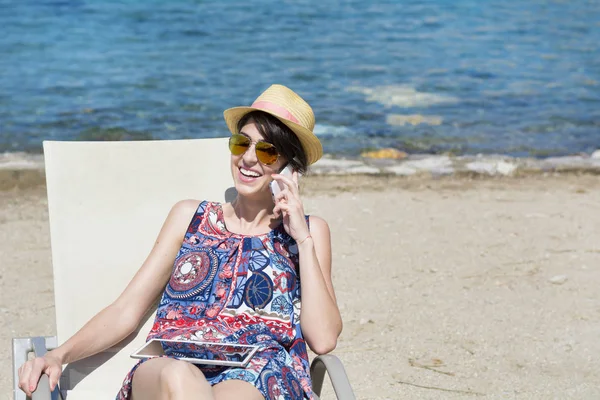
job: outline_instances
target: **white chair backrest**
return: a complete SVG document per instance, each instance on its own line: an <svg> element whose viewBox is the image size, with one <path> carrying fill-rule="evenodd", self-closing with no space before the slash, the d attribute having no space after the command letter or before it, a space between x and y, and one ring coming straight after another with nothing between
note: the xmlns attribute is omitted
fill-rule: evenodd
<svg viewBox="0 0 600 400"><path fill-rule="evenodd" d="M233 196L230 159L226 138L185 140L128 142L44 142L44 146L54 281L57 335L59 344L63 343L85 324L88 320L118 297L147 256L170 209L179 200L190 199L222 201ZM68 400L84 399L89 400L110 398L115 396L124 377L135 362L128 355L144 343L154 315L153 311L141 328L130 338L106 352L66 367L61 378L61 390L68 391Z"/></svg>

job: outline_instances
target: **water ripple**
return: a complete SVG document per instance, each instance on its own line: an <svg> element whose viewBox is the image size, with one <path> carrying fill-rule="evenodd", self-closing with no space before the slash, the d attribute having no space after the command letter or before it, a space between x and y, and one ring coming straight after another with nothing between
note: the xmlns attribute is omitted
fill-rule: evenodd
<svg viewBox="0 0 600 400"><path fill-rule="evenodd" d="M468 0L423 2L414 0L365 2L359 0L320 2L306 0L249 2L149 1L22 1L0 0L0 55L0 151L39 151L43 139L130 140L153 138L215 137L229 134L222 119L222 109L249 103L272 82L287 84L309 100L317 114L317 132L329 153L358 155L363 148L394 147L413 152L494 153L541 156L588 152L600 146L600 8L595 1L576 0L569 2L498 0L477 3Z"/></svg>

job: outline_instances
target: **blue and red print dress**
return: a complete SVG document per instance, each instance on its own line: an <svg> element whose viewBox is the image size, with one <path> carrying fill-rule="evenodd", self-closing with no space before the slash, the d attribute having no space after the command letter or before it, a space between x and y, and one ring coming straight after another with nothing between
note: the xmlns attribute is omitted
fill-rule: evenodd
<svg viewBox="0 0 600 400"><path fill-rule="evenodd" d="M313 399L306 345L300 329L300 290L298 252L296 243L280 225L267 234L254 236L237 235L226 229L221 204L203 201L199 206L189 226L173 267L173 271L159 304L154 324L147 338L184 338L192 340L250 344L259 345L259 350L245 368L199 366L211 385L232 379L244 380L254 385L266 399ZM116 400L130 399L132 378L141 360L128 374Z"/></svg>

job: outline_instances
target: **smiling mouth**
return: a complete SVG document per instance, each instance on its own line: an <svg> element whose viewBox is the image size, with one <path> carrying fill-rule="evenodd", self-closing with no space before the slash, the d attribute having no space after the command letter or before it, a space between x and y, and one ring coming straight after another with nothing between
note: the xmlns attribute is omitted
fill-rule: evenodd
<svg viewBox="0 0 600 400"><path fill-rule="evenodd" d="M246 169L242 167L239 167L239 170L241 174L245 177L252 178L257 178L261 176L261 174L257 173L257 172Z"/></svg>

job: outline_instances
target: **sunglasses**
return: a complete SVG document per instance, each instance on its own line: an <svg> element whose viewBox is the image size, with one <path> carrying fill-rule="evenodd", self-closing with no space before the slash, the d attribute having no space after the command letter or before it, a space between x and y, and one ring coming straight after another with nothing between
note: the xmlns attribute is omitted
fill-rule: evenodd
<svg viewBox="0 0 600 400"><path fill-rule="evenodd" d="M257 159L264 165L272 165L278 160L279 154L274 145L265 141L260 140L255 143L255 151ZM229 148L232 155L238 156L243 154L250 148L252 141L246 136L242 134L233 134L229 140Z"/></svg>

